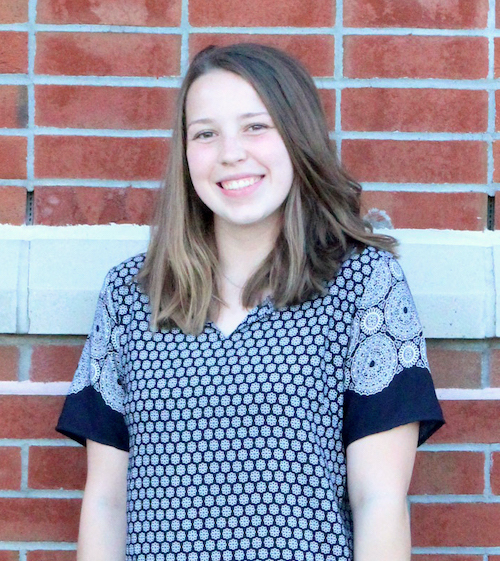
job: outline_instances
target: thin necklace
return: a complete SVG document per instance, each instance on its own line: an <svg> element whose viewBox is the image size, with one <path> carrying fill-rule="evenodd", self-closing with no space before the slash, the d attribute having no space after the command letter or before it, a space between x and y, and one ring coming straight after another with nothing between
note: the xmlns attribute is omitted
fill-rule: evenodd
<svg viewBox="0 0 500 561"><path fill-rule="evenodd" d="M239 285L235 283L230 279L221 271L219 271L220 273L230 284L239 289L241 290L245 287Z"/></svg>

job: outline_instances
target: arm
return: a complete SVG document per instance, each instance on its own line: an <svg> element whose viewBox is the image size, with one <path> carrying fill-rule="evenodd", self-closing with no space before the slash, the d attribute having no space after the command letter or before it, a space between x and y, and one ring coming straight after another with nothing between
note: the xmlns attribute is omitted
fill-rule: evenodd
<svg viewBox="0 0 500 561"><path fill-rule="evenodd" d="M411 545L409 516L406 499L413 467L418 437L418 423L411 423L383 432L371 435L355 441L347 447L347 473L348 489L354 524L354 561L410 561L411 553Z"/></svg>
<svg viewBox="0 0 500 561"><path fill-rule="evenodd" d="M87 440L87 447L88 469L80 522L77 557L77 561L124 561L125 557L126 531L126 483L128 463L128 453L110 446Z"/></svg>

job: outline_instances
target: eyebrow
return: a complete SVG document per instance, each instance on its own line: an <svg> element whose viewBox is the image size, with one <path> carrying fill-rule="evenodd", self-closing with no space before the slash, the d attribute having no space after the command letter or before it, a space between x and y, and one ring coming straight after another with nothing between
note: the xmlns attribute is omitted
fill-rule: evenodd
<svg viewBox="0 0 500 561"><path fill-rule="evenodd" d="M256 113L249 112L251 113L246 113L239 116L240 119L243 119L250 118L258 116L265 115L269 116L269 112L254 112ZM202 118L190 122L187 126L187 128L195 124L209 124L213 122L215 120L208 118Z"/></svg>

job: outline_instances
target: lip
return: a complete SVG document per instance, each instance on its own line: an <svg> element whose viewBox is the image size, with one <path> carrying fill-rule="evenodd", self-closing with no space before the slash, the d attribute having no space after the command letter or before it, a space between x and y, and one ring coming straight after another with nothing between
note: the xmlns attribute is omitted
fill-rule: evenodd
<svg viewBox="0 0 500 561"><path fill-rule="evenodd" d="M251 194L259 188L265 175L261 174L240 174L236 175L228 176L220 180L217 184L220 190L225 196L235 198L247 196ZM242 188L233 190L223 189L220 184L224 181L232 181L250 178L254 178L255 177L260 177L260 179L247 187Z"/></svg>

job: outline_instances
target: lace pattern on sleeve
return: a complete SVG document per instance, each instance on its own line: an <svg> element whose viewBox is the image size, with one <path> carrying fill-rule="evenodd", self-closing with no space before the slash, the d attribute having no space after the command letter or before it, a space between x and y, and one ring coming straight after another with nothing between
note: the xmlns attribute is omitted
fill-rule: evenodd
<svg viewBox="0 0 500 561"><path fill-rule="evenodd" d="M106 280L104 286L99 296L97 307L91 331L86 342L72 383L69 390L69 394L76 394L91 385L100 394L107 405L117 412L124 413L124 391L122 387L120 378L119 347L118 343L123 328L116 323L111 296Z"/></svg>
<svg viewBox="0 0 500 561"><path fill-rule="evenodd" d="M394 377L405 369L415 366L429 368L426 353L425 341L422 334L422 329L413 300L401 267L394 258L386 255L372 263L370 276L359 302L359 308L353 320L350 339L348 365L350 372L350 389L361 395L373 395L388 387Z"/></svg>

